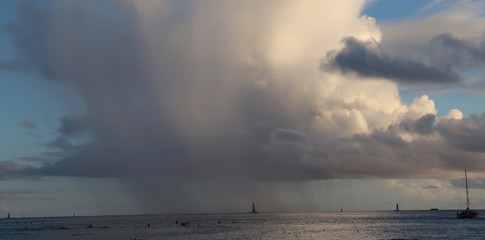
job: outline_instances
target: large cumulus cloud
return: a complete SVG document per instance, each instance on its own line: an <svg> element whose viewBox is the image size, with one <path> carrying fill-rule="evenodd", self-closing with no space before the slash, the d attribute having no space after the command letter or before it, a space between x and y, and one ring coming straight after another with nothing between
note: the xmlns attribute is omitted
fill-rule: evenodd
<svg viewBox="0 0 485 240"><path fill-rule="evenodd" d="M463 167L462 158L466 156L466 165L482 171L481 157L485 148L474 142L484 128L483 117L467 119L437 119L434 102L426 96L419 97L409 106L401 102L396 84L383 78L454 81L459 79L457 73L406 60L397 60L386 55L369 51L367 41L380 41L381 33L373 18L359 16L365 1L102 1L44 1L40 3L26 2L18 7L18 19L10 28L18 48L46 80L65 82L74 86L86 104L87 116L70 116L60 119L59 137L50 144L70 154L66 158L37 167L26 166L19 168L17 174L100 177L163 177L202 180L243 180L298 181L346 177L382 177L439 176ZM346 72L351 70L371 79L363 81L354 75L347 76L321 68L320 59L341 46L342 38L345 44L335 58L334 65ZM434 40L465 49L478 47L443 34ZM466 131L466 126L477 127L479 131ZM389 68L383 74L381 67ZM459 116L459 112L449 116Z"/></svg>

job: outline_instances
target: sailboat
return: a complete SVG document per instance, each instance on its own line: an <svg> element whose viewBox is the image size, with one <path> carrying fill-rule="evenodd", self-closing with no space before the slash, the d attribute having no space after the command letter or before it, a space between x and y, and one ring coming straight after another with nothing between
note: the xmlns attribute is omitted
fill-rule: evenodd
<svg viewBox="0 0 485 240"><path fill-rule="evenodd" d="M470 203L468 191L467 175L466 168L465 170L465 177L466 195L466 203L467 205L466 209L460 212L457 212L457 218L460 219L464 219L473 218L478 219L479 217L479 212L470 209Z"/></svg>
<svg viewBox="0 0 485 240"><path fill-rule="evenodd" d="M396 205L396 209L393 211L400 211L399 208L399 206L397 202Z"/></svg>
<svg viewBox="0 0 485 240"><path fill-rule="evenodd" d="M249 213L254 213L252 214L257 213L258 213L255 209L255 204L253 201L252 206L252 211Z"/></svg>

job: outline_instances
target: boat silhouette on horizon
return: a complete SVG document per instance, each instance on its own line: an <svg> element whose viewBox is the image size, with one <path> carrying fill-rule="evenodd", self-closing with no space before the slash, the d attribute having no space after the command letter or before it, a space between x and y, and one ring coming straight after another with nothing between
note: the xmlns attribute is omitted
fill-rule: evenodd
<svg viewBox="0 0 485 240"><path fill-rule="evenodd" d="M253 201L252 206L252 211L249 213L254 214L258 213L255 208L255 204Z"/></svg>
<svg viewBox="0 0 485 240"><path fill-rule="evenodd" d="M467 172L465 168L465 178L466 196L466 202L467 206L466 209L460 212L457 212L457 218L460 219L478 219L479 217L479 212L474 210L471 210L470 208L470 204L468 187L467 176Z"/></svg>

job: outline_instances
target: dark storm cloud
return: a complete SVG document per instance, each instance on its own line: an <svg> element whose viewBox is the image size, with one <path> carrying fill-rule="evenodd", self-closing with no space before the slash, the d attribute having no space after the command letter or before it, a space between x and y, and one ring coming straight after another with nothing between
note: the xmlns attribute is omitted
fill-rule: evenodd
<svg viewBox="0 0 485 240"><path fill-rule="evenodd" d="M408 132L417 133L424 135L428 135L433 133L434 131L434 125L436 121L436 116L433 114L427 114L416 120L408 120L410 119L405 120L399 124L399 127L404 130Z"/></svg>
<svg viewBox="0 0 485 240"><path fill-rule="evenodd" d="M458 82L460 79L459 75L452 70L452 68L442 66L430 65L410 59L397 56L392 56L380 47L379 43L371 40L367 41L360 41L352 37L343 40L344 48L336 52L329 53L326 61L322 63L322 68L326 69L328 68L340 71L344 73L355 73L364 77L385 78L404 83L449 83Z"/></svg>
<svg viewBox="0 0 485 240"><path fill-rule="evenodd" d="M87 117L83 116L65 116L60 119L60 123L61 125L58 131L62 136L74 136L82 134L90 131L91 129L91 125L90 121Z"/></svg>
<svg viewBox="0 0 485 240"><path fill-rule="evenodd" d="M443 33L435 36L430 41L419 46L400 46L401 50L398 51L392 48L392 44L386 43L385 40L381 43L372 40L366 41L360 41L354 38L350 37L343 40L344 45L343 49L328 54L326 60L322 64L322 68L337 70L346 73L355 73L364 77L372 77L387 78L402 83L412 84L417 83L454 83L462 81L464 78L459 75L458 71L483 66L485 63L485 41L478 43L473 42L466 39L461 39L447 33Z"/></svg>
<svg viewBox="0 0 485 240"><path fill-rule="evenodd" d="M52 147L60 149L66 151L71 150L75 148L75 145L71 143L70 139L68 137L60 136L53 141L48 143L47 145Z"/></svg>
<svg viewBox="0 0 485 240"><path fill-rule="evenodd" d="M94 126L90 119L85 116L65 116L60 118L60 126L58 130L58 137L54 140L48 143L49 146L65 151L69 151L76 150L82 147L83 143L87 141L94 140L92 134L94 130L93 128Z"/></svg>
<svg viewBox="0 0 485 240"><path fill-rule="evenodd" d="M460 121L451 119L442 121L437 127L437 131L454 147L462 150L474 152L485 152L485 114L484 114L477 116L478 115L473 115L469 118Z"/></svg>
<svg viewBox="0 0 485 240"><path fill-rule="evenodd" d="M258 75L232 76L228 79L224 70L234 68L234 63L226 60L233 54L225 39L219 43L208 42L212 48L216 45L222 50L213 52L198 60L190 48L201 44L198 38L180 36L177 41L169 39L170 35L158 30L149 33L156 41L152 43L143 42L135 17L135 9L125 6L123 1L107 1L100 5L90 4L97 1L87 1L74 4L57 4L37 5L27 2L18 9L19 20L11 28L17 47L34 63L46 79L66 82L75 86L87 105L89 117L62 117L58 138L50 144L64 151L72 151L72 155L54 163L48 163L43 167L32 171L36 174L97 177L164 176L178 176L191 179L264 178L265 171L272 171L270 166L264 164L265 154L261 147L269 140L276 126L293 126L297 121L311 116L312 106L298 98L294 101L288 101L286 97L294 95L291 88L276 82L265 88L256 87L253 83ZM159 24L155 26L169 33L176 26L189 33L194 30L182 24L191 17L180 15L177 23ZM294 141L302 138L288 130L276 130L274 137ZM90 144L75 145L75 138L87 132L94 135L94 141ZM225 89L238 87L238 91L227 98ZM275 179L291 178L292 172L288 171L286 176L275 173ZM154 49L148 49L149 45L155 43Z"/></svg>

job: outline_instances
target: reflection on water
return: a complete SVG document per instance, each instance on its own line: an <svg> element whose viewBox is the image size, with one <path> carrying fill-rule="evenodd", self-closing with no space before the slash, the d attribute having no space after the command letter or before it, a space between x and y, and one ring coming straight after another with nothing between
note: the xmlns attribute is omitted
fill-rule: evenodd
<svg viewBox="0 0 485 240"><path fill-rule="evenodd" d="M122 216L82 217L15 219L6 219L0 220L0 239L146 239L294 239L485 239L485 220L457 219L455 211L402 211L400 212L343 212L327 213L229 214L168 215Z"/></svg>

